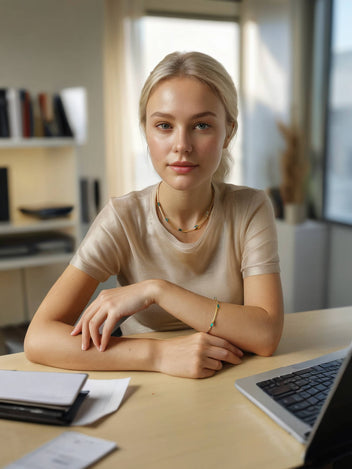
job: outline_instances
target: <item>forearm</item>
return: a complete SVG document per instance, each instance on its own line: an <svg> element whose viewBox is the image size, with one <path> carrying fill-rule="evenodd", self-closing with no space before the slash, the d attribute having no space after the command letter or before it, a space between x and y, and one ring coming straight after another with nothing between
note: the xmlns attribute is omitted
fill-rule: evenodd
<svg viewBox="0 0 352 469"><path fill-rule="evenodd" d="M81 336L70 336L72 326L59 322L49 321L44 324L31 324L25 339L25 354L30 361L55 367L76 370L134 370L157 371L157 363L156 350L159 341L145 338L121 338L111 337L108 347L104 353L99 352L95 347L91 347L86 351L81 351Z"/></svg>
<svg viewBox="0 0 352 469"><path fill-rule="evenodd" d="M249 351L261 355L271 355L275 350L281 337L282 327L282 319L278 316L271 315L262 307L247 305L238 305L227 303L221 303L215 323L211 330L212 334L227 340L243 350ZM194 293L165 281L157 280L155 286L155 302L164 309L177 318L196 330L201 331L207 331L213 318L216 304L214 300Z"/></svg>

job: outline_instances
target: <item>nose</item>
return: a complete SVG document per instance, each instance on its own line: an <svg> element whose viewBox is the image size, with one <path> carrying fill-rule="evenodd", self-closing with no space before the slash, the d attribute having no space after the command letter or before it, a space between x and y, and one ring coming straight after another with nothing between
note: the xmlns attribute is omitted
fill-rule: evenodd
<svg viewBox="0 0 352 469"><path fill-rule="evenodd" d="M174 147L174 151L181 154L186 153L190 153L192 150L192 145L190 137L186 129L178 129L176 133L175 134Z"/></svg>

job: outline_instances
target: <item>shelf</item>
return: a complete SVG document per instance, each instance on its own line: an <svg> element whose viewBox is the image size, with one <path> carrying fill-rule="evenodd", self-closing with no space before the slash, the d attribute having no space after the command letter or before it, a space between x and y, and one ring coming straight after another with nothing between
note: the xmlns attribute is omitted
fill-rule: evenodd
<svg viewBox="0 0 352 469"><path fill-rule="evenodd" d="M77 170L77 143L74 138L0 138L0 167L8 168L9 214L10 221L0 222L0 244L7 238L14 238L40 235L46 232L57 232L72 237L75 246L80 239L80 214L79 181ZM68 264L74 253L65 251L66 247L55 250L54 248L37 252L25 250L24 255L0 257L0 324L9 324L14 321L21 321L32 316L49 289L61 274L64 266ZM18 208L25 206L42 206L46 205L74 206L73 211L64 216L44 220L23 214Z"/></svg>
<svg viewBox="0 0 352 469"><path fill-rule="evenodd" d="M40 232L49 231L68 228L72 228L76 227L76 221L72 219L57 219L53 220L48 220L32 221L34 220L17 222L13 223L9 222L0 222L0 236L3 235L22 233Z"/></svg>
<svg viewBox="0 0 352 469"><path fill-rule="evenodd" d="M48 147L52 147L73 146L76 144L75 139L71 138L64 137L56 138L46 138L25 138L21 139L5 138L0 138L0 148L23 148Z"/></svg>
<svg viewBox="0 0 352 469"><path fill-rule="evenodd" d="M4 259L0 259L0 271L5 271L13 269L21 269L31 267L44 266L59 263L68 263L73 256L73 252L70 253L48 254L41 254L30 256L25 256L15 257Z"/></svg>

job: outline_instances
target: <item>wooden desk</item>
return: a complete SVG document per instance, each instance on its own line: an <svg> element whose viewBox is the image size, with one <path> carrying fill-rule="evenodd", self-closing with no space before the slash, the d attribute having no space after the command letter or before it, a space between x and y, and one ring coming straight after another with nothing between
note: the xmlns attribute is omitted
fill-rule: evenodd
<svg viewBox="0 0 352 469"><path fill-rule="evenodd" d="M155 373L141 372L92 372L89 377L100 379L131 377L131 382L125 399L118 411L94 425L72 428L86 434L116 441L119 449L97 464L99 468L194 469L260 468L279 469L294 467L302 461L304 446L283 430L235 389L234 384L236 379L291 363L312 358L348 345L352 337L352 307L341 308L286 315L283 338L276 354L268 358L248 356L239 367L227 366L214 377L203 380L183 379ZM9 463L63 432L66 428L0 420L0 439L1 443L0 462L1 467ZM54 369L28 362L23 354L0 356L0 368L24 370L52 370ZM169 336L173 333L162 333L153 336Z"/></svg>

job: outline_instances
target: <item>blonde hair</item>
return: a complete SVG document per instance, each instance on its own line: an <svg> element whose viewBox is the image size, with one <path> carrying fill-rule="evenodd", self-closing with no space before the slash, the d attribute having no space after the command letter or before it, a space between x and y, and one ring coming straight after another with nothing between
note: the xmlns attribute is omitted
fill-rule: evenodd
<svg viewBox="0 0 352 469"><path fill-rule="evenodd" d="M151 94L160 83L174 77L193 77L208 85L211 89L219 98L223 104L225 109L228 126L228 130L227 134L229 142L235 136L238 126L238 117L237 94L235 86L230 76L222 64L210 56L199 52L187 52L185 53L175 52L168 55L161 61L157 65L152 71L147 79L141 92L139 104L139 115L140 123L144 130L146 125L146 107ZM214 175L214 180L222 181L230 171L231 167L232 159L228 150L224 148L220 163Z"/></svg>

